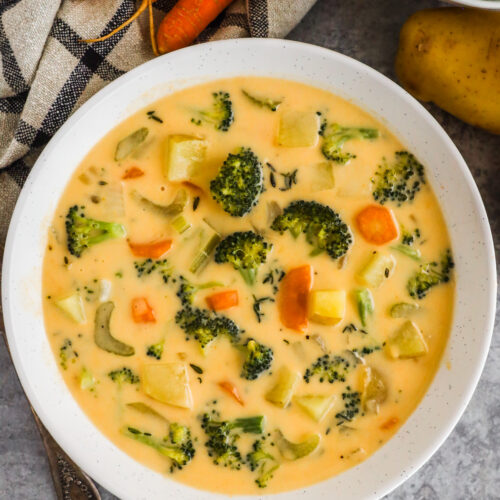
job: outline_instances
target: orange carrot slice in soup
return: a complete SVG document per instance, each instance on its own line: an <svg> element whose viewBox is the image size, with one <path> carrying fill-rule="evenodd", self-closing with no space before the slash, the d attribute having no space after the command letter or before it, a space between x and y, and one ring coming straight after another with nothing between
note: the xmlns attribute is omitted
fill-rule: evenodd
<svg viewBox="0 0 500 500"><path fill-rule="evenodd" d="M206 301L209 308L215 311L224 310L228 309L237 305L239 301L238 294L237 290L226 290L206 297Z"/></svg>
<svg viewBox="0 0 500 500"><path fill-rule="evenodd" d="M308 296L312 286L312 268L309 264L289 270L281 282L278 304L281 322L286 327L302 333L304 332L308 325Z"/></svg>
<svg viewBox="0 0 500 500"><path fill-rule="evenodd" d="M128 241L129 246L134 256L138 257L142 257L156 259L160 258L170 249L172 244L172 240L162 240L157 242L145 243L133 243L130 241Z"/></svg>
<svg viewBox="0 0 500 500"><path fill-rule="evenodd" d="M218 384L221 389L222 389L237 401L240 405L244 406L244 402L240 395L238 390L236 386L231 382L227 381L223 381Z"/></svg>
<svg viewBox="0 0 500 500"><path fill-rule="evenodd" d="M148 302L146 298L143 297L133 298L131 305L132 316L135 323L152 323L156 322L156 317L155 313L153 309Z"/></svg>
<svg viewBox="0 0 500 500"><path fill-rule="evenodd" d="M385 207L376 205L369 205L359 212L356 218L356 222L359 230L364 239L370 243L381 245L385 244L397 238L399 233L396 220L391 210Z"/></svg>

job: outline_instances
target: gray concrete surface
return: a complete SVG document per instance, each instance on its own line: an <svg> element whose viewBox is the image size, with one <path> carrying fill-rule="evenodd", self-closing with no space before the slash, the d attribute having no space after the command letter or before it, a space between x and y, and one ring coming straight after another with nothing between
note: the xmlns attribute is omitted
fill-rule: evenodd
<svg viewBox="0 0 500 500"><path fill-rule="evenodd" d="M498 312L494 338L485 370L471 403L455 430L438 452L419 472L386 498L392 500L414 499L419 500L500 499L500 332ZM437 1L419 0L319 0L300 25L290 34L289 38L323 46L356 58L394 79L393 62L396 50L399 30L405 19L415 10L439 5ZM0 342L0 498L12 500L53 499L54 495L44 450L24 396L3 343ZM500 256L500 138L466 125L433 106L428 106L431 112L443 126L463 154L476 180L487 209L495 238L497 260ZM116 498L101 487L103 499L110 500Z"/></svg>

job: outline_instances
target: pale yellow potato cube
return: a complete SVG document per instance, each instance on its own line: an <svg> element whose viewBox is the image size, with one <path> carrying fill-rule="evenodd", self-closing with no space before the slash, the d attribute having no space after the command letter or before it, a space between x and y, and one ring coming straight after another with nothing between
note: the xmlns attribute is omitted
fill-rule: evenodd
<svg viewBox="0 0 500 500"><path fill-rule="evenodd" d="M400 359L417 357L425 355L428 351L428 347L422 334L417 325L411 321L407 321L387 340L387 351L391 357Z"/></svg>
<svg viewBox="0 0 500 500"><path fill-rule="evenodd" d="M82 299L78 293L75 293L67 297L56 301L55 300L55 304L71 319L77 323L82 324L86 322L86 316Z"/></svg>
<svg viewBox="0 0 500 500"><path fill-rule="evenodd" d="M310 395L297 396L293 399L295 403L316 422L320 422L330 410L336 398L336 395L320 395L308 394Z"/></svg>
<svg viewBox="0 0 500 500"><path fill-rule="evenodd" d="M205 158L207 146L207 142L201 138L185 135L170 135L166 141L164 161L164 174L169 181L189 181L195 176Z"/></svg>
<svg viewBox="0 0 500 500"><path fill-rule="evenodd" d="M278 145L288 147L312 147L316 145L318 140L319 122L319 116L314 112L287 111L282 113L279 126L277 141Z"/></svg>
<svg viewBox="0 0 500 500"><path fill-rule="evenodd" d="M391 276L396 265L396 261L392 254L383 255L377 252L370 257L370 259L362 270L358 274L358 280L365 285L372 288L377 288L387 279Z"/></svg>
<svg viewBox="0 0 500 500"><path fill-rule="evenodd" d="M335 324L342 320L345 314L346 304L346 294L344 290L315 290L311 292L309 302L309 315L311 320L323 324Z"/></svg>
<svg viewBox="0 0 500 500"><path fill-rule="evenodd" d="M143 365L141 370L142 374L141 378L143 391L152 398L164 403L183 408L191 409L193 405L192 396L189 384L187 369L185 364L180 362L175 362L171 363L161 363L147 364Z"/></svg>

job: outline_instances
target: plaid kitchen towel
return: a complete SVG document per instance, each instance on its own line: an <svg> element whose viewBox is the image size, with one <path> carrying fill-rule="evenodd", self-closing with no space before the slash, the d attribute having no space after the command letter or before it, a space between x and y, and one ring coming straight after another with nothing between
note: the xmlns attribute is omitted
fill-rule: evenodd
<svg viewBox="0 0 500 500"><path fill-rule="evenodd" d="M108 83L136 66L154 57L150 46L147 14L143 14L138 20L107 40L92 44L81 43L81 39L96 38L108 33L129 18L137 7L135 0L0 0L0 258L2 252L10 217L20 190L36 158L52 136L74 111L90 97ZM283 37L296 25L316 0L237 0L199 36L199 42L238 37ZM156 27L176 0L157 0L154 5Z"/></svg>

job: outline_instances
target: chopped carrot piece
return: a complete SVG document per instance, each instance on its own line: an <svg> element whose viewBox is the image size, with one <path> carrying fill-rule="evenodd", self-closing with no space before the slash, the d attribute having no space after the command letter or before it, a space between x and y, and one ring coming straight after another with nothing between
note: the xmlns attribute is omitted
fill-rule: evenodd
<svg viewBox="0 0 500 500"><path fill-rule="evenodd" d="M209 308L215 311L224 310L238 305L239 299L237 290L226 290L206 297L206 301Z"/></svg>
<svg viewBox="0 0 500 500"><path fill-rule="evenodd" d="M289 270L281 282L278 305L280 314L280 318L283 325L296 331L303 333L308 325L308 296L312 286L312 268L309 264Z"/></svg>
<svg viewBox="0 0 500 500"><path fill-rule="evenodd" d="M129 169L127 169L125 173L122 177L122 179L126 180L127 179L134 179L140 177L144 175L144 171L139 168L135 166L134 166Z"/></svg>
<svg viewBox="0 0 500 500"><path fill-rule="evenodd" d="M390 418L380 425L380 429L385 430L389 430L399 423L399 418L397 417L392 417Z"/></svg>
<svg viewBox="0 0 500 500"><path fill-rule="evenodd" d="M156 317L155 313L153 309L149 304L146 298L143 297L133 298L131 305L132 315L134 322L139 323L152 323L156 322Z"/></svg>
<svg viewBox="0 0 500 500"><path fill-rule="evenodd" d="M244 406L244 402L240 395L238 390L235 385L231 382L227 381L223 381L218 384L221 389L222 389L235 399L240 405Z"/></svg>
<svg viewBox="0 0 500 500"><path fill-rule="evenodd" d="M359 230L366 241L378 245L383 245L397 238L399 233L397 223L391 210L385 207L374 205L370 205L365 208L357 215L356 220Z"/></svg>
<svg viewBox="0 0 500 500"><path fill-rule="evenodd" d="M233 0L179 0L175 5L165 16L158 28L157 33L157 42L158 50L161 54L182 48L192 44L198 36Z"/></svg>
<svg viewBox="0 0 500 500"><path fill-rule="evenodd" d="M156 259L160 258L170 249L172 244L172 240L162 240L157 242L145 243L133 243L130 241L128 241L129 246L134 256L138 257L142 257Z"/></svg>

